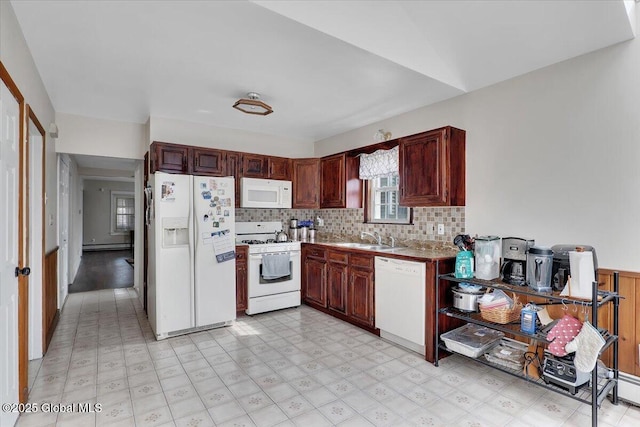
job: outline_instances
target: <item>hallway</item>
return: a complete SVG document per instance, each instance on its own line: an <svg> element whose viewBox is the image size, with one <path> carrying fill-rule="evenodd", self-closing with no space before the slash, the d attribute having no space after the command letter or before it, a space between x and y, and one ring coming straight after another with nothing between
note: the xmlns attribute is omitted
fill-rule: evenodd
<svg viewBox="0 0 640 427"><path fill-rule="evenodd" d="M71 426L83 427L104 426L260 426L404 426L427 425L454 426L590 426L590 407L497 371L454 357L445 358L437 368L418 356L362 330L306 306L239 318L233 326L156 341L134 289L114 289L72 294L67 300L49 350L42 363L29 398L34 403L70 404L84 402L101 404L101 412L30 413L20 416L18 427ZM600 426L637 426L640 422L640 409L623 404L615 406L605 401L599 417Z"/></svg>
<svg viewBox="0 0 640 427"><path fill-rule="evenodd" d="M85 292L89 291L132 287L134 283L134 268L126 260L133 256L130 250L119 250L115 251L84 251L78 272L74 281L69 287L69 293Z"/></svg>

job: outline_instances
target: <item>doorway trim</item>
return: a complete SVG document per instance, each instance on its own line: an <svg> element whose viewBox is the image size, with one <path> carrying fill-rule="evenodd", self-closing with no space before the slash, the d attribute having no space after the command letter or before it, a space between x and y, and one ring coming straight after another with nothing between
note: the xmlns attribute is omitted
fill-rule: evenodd
<svg viewBox="0 0 640 427"><path fill-rule="evenodd" d="M39 310L42 314L42 321L37 324L29 322L30 331L35 334L29 337L36 349L40 349L39 354L40 358L46 351L46 329L44 317L45 311L45 277L44 273L45 251L45 233L46 227L45 216L46 154L46 132L29 104L26 105L27 133L27 152L31 155L34 148L32 145L32 137L40 136L42 145L41 148L41 161L39 167L35 164L31 165L31 159L29 159L29 165L34 168L38 167L41 174L39 183L32 182L32 188L39 186L38 190L40 194L39 201L41 212L39 221L40 243L40 251L32 261L32 271L40 271L40 286L32 289L36 294L31 296L29 303L30 305L34 302L33 298L39 296L41 303L39 308L30 306L29 308L33 310ZM35 246L37 249L37 242L38 234L35 227L30 235ZM31 135L31 123L32 123L40 134ZM29 221L30 226L39 219L30 217L29 215ZM37 339L41 340L40 345L37 345ZM36 170L29 170L31 178L31 172L36 172ZM37 282L34 286L38 286Z"/></svg>

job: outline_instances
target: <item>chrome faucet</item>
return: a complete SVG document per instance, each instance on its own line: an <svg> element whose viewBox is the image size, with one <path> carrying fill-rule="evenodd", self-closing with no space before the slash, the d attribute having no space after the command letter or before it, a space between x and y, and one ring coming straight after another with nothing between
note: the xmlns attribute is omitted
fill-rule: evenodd
<svg viewBox="0 0 640 427"><path fill-rule="evenodd" d="M365 232L361 232L360 238L363 239L364 239L365 236L369 236L375 239L378 245L381 245L381 236L378 232L374 231L373 233Z"/></svg>
<svg viewBox="0 0 640 427"><path fill-rule="evenodd" d="M395 238L393 236L389 236L390 241L390 245L391 247L395 247Z"/></svg>

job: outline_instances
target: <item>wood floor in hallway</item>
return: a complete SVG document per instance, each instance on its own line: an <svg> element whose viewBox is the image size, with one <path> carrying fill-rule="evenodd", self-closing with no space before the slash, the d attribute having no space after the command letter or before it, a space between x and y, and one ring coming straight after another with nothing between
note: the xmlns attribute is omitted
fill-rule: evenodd
<svg viewBox="0 0 640 427"><path fill-rule="evenodd" d="M127 250L121 250L117 251L84 251L78 272L74 281L69 287L69 293L83 292L106 289L125 288L133 286L134 271L133 266L126 261L132 257L131 251Z"/></svg>

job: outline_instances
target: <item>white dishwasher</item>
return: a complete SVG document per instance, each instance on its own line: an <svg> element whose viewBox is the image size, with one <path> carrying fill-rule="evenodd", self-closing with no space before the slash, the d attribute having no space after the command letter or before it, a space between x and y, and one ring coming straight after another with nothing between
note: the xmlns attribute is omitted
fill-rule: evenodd
<svg viewBox="0 0 640 427"><path fill-rule="evenodd" d="M401 345L421 354L425 355L425 321L426 267L425 263L416 262L380 257L375 257L375 326L380 329L381 337Z"/></svg>

